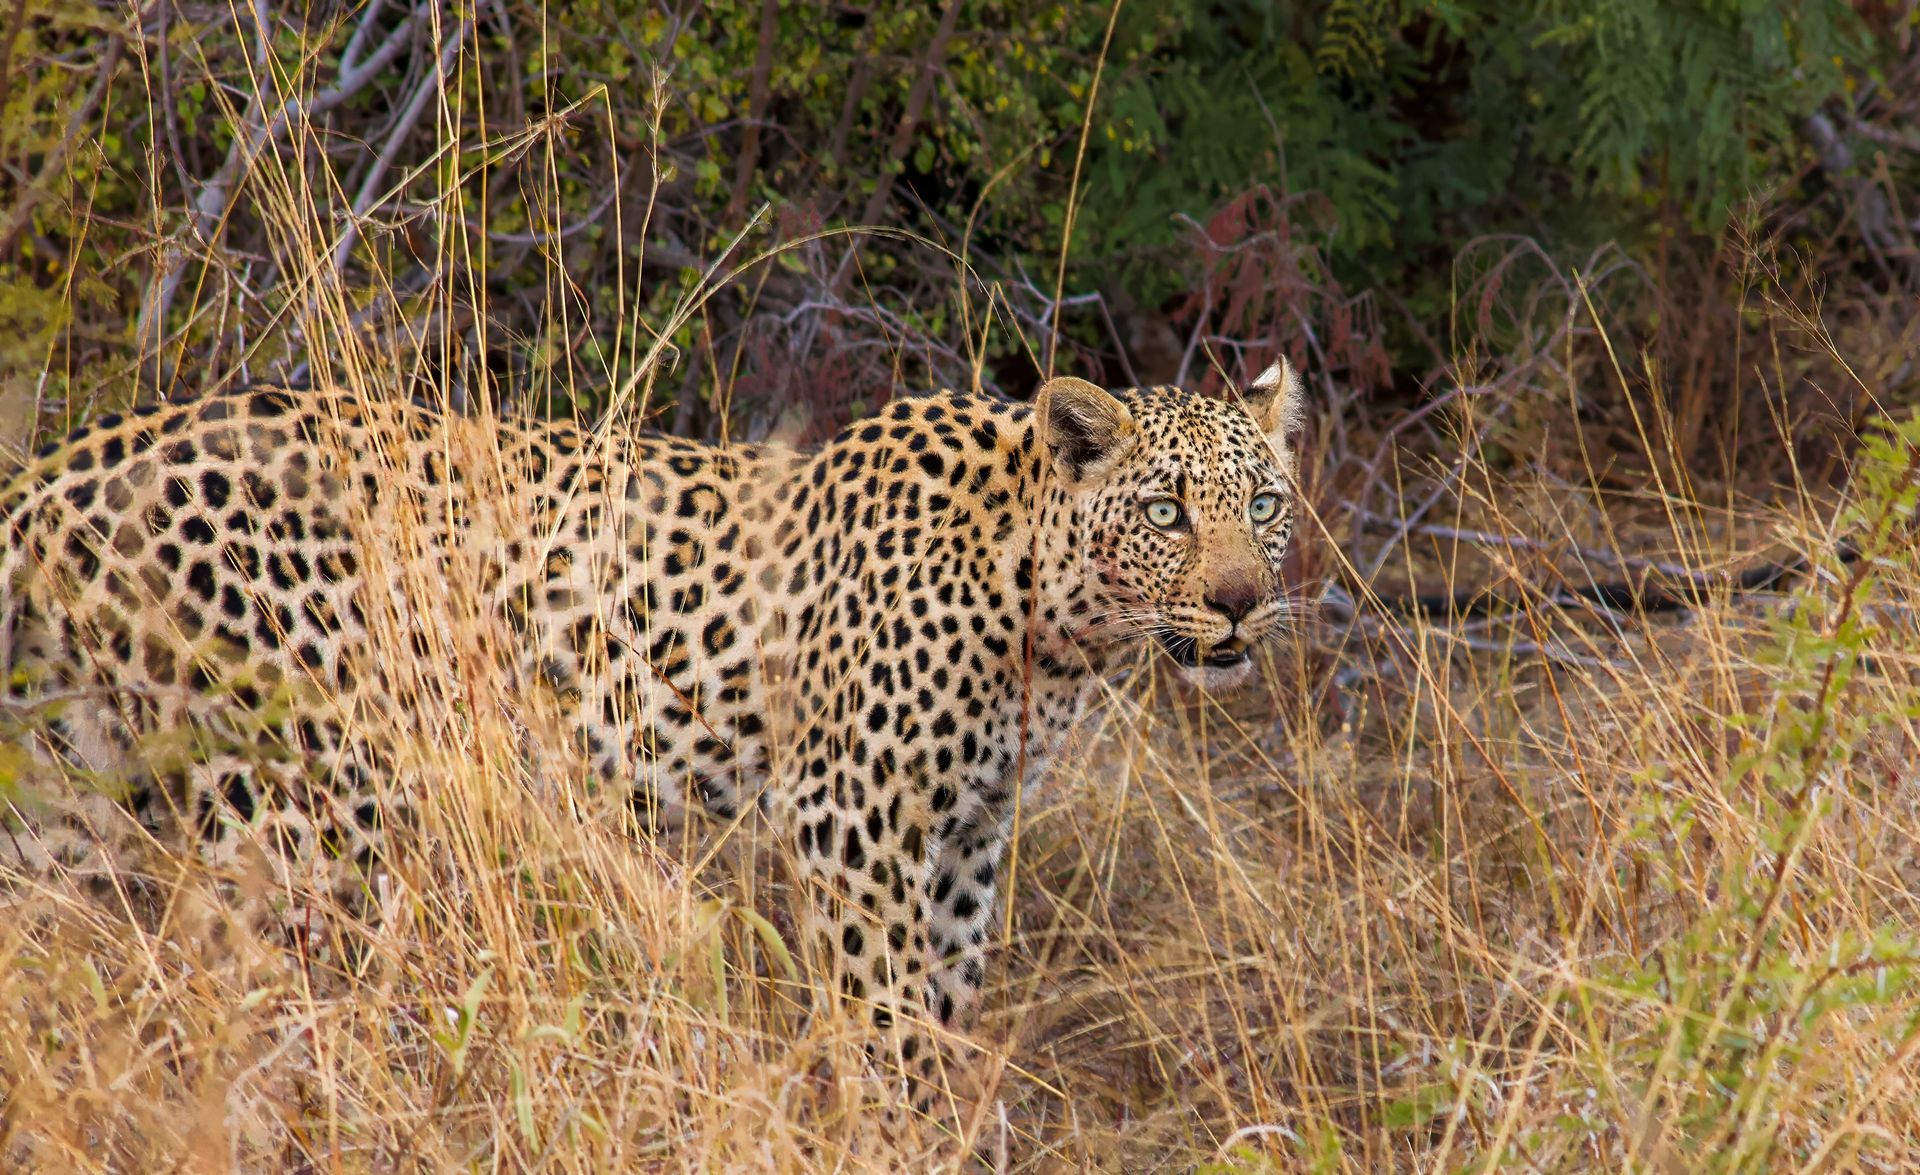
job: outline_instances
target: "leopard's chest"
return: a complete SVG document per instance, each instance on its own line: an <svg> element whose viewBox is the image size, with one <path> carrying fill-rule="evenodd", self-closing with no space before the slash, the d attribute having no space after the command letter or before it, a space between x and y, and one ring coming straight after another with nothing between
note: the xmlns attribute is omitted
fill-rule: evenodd
<svg viewBox="0 0 1920 1175"><path fill-rule="evenodd" d="M1036 680L1029 676L1017 688L1003 693L977 717L975 726L959 735L961 767L949 777L932 777L934 804L941 836L965 838L1007 826L1018 803L1032 800L1058 764L1085 709L1088 691L1082 683Z"/></svg>

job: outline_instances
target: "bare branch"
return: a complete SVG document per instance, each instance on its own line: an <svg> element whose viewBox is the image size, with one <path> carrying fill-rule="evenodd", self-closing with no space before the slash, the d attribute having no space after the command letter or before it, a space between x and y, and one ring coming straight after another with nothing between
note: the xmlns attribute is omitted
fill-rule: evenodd
<svg viewBox="0 0 1920 1175"><path fill-rule="evenodd" d="M290 124L322 114L354 98L414 42L414 33L432 13L432 4L424 3L409 15L365 62L343 71L335 84L307 99L288 98L269 119L258 115L265 91L250 108L220 168L203 188L189 215L188 236L210 250L216 245L217 229L224 221L239 182L255 158L282 135ZM183 246L177 242L164 247L156 268L158 280L150 282L136 321L135 335L142 363L158 360L167 318L186 271Z"/></svg>
<svg viewBox="0 0 1920 1175"><path fill-rule="evenodd" d="M393 162L432 98L442 91L446 72L450 69L461 44L474 25L470 16L446 39L436 62L436 67L422 78L394 124L355 197L349 221L333 251L332 263L335 274L343 272L354 245L358 239L360 222L376 204L384 201L381 185Z"/></svg>
<svg viewBox="0 0 1920 1175"><path fill-rule="evenodd" d="M864 209L859 224L873 225L884 212L891 197L897 169L904 161L913 143L913 138L930 97L949 41L954 31L961 6L960 0L946 0L934 35L917 65L916 75L901 118L897 125L874 190ZM839 295L851 270L853 251L851 245L829 288L835 296Z"/></svg>
<svg viewBox="0 0 1920 1175"><path fill-rule="evenodd" d="M356 29L342 53L339 68L344 72L351 71L371 36L379 16L384 9L386 0L369 0Z"/></svg>
<svg viewBox="0 0 1920 1175"><path fill-rule="evenodd" d="M873 63L870 53L879 21L868 21L862 30L854 68L843 103L841 114L828 140L825 156L836 167L844 166L846 146L862 100L871 81L873 69Z"/></svg>

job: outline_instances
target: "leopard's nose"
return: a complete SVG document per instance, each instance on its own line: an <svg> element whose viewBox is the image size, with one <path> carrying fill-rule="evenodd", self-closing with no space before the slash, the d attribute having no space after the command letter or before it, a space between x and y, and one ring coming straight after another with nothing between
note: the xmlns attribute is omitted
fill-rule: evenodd
<svg viewBox="0 0 1920 1175"><path fill-rule="evenodd" d="M1248 615L1259 602L1261 594L1256 584L1242 581L1213 588L1203 598L1207 607L1223 615L1229 622L1237 624Z"/></svg>

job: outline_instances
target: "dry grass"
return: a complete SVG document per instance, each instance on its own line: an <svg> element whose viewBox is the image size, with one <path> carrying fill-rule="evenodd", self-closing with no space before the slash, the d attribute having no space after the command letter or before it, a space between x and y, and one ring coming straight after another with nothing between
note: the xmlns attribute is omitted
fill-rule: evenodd
<svg viewBox="0 0 1920 1175"><path fill-rule="evenodd" d="M930 1126L908 1156L881 1149L853 1022L804 1014L813 962L797 949L781 855L752 825L649 840L522 755L517 727L449 699L501 696L481 657L431 667L413 708L358 720L415 750L426 834L397 845L373 923L320 923L292 949L232 921L191 867L128 908L17 880L0 936L0 1157L29 1169L870 1169L966 1156L1004 1170L1490 1170L1911 1169L1920 1164L1919 783L1913 766L1920 719L1920 569L1896 517L1911 506L1913 436L1861 464L1836 525L1832 495L1788 473L1763 502L1722 487L1661 485L1657 421L1638 451L1592 452L1568 422L1575 399L1614 375L1595 347L1579 362L1529 366L1528 444L1578 460L1518 462L1462 399L1447 460L1397 478L1369 466L1395 511L1438 500L1387 563L1432 586L1581 575L1595 549L1715 567L1779 548L1814 554L1817 572L1784 596L1721 598L1678 620L1574 615L1539 604L1499 620L1447 626L1370 610L1307 625L1274 652L1262 691L1232 699L1193 699L1154 681L1150 665L1116 687L1039 804L1022 811L1011 909L984 1022L967 1048L980 1096L963 1104L957 1140ZM248 187L295 272L322 275L287 297L295 338L324 342L335 377L382 395L407 378L446 383L417 353L365 346L359 293L332 282L330 200L281 149ZM1320 434L1325 514L1301 541L1321 568L1364 548L1337 504L1333 457L1365 449L1331 425ZM672 356L636 345L590 379L634 411ZM1638 497L1603 492L1601 468L1625 459L1644 471ZM1526 542L1448 543L1435 524ZM395 664L414 655L397 632L374 654ZM1861 563L1833 559L1838 530L1863 547ZM1787 381L1777 351L1754 397ZM1005 329L975 307L975 331Z"/></svg>
<svg viewBox="0 0 1920 1175"><path fill-rule="evenodd" d="M1915 566L1909 547L1890 543L1876 581L1811 588L1788 623L1776 599L1726 601L1676 623L1625 622L1622 636L1542 612L1483 630L1472 647L1428 624L1309 628L1269 666L1265 692L1217 703L1153 687L1150 668L1114 693L1040 805L1023 812L1011 929L974 1056L987 1096L967 1113L962 1148L1008 1170L1223 1165L1222 1169L1908 1169L1920 1156L1915 1117L1917 855ZM744 828L713 861L711 831L652 844L612 821L537 802L504 728L424 750L428 834L399 848L380 921L288 951L183 895L136 918L54 888L28 887L0 931L0 1045L6 1154L33 1169L784 1168L893 1166L861 1128L873 1117L854 1025L800 1015L809 961L783 959L789 901L777 859ZM1845 600L1875 619L1858 647L1874 659L1842 687L1823 683ZM393 723L415 740L448 717L428 712ZM1554 646L1559 661L1502 651L1517 640ZM1782 514L1775 533L1817 541Z"/></svg>

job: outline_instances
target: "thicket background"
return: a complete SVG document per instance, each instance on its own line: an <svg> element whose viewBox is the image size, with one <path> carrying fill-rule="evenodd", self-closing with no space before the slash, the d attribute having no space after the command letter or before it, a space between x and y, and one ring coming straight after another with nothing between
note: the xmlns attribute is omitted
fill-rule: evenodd
<svg viewBox="0 0 1920 1175"><path fill-rule="evenodd" d="M1616 0L1053 3L959 0L930 4L743 1L516 3L99 4L74 0L9 0L0 16L0 351L8 394L57 408L72 394L166 395L215 377L284 374L316 360L302 346L314 275L290 281L289 254L324 253L359 324L449 362L542 382L563 368L570 398L603 390L700 275L790 245L676 325L674 370L650 397L671 428L710 435L802 401L833 421L907 386L973 382L1023 396L1047 364L1116 382L1201 381L1285 349L1335 392L1398 411L1462 370L1479 383L1558 325L1539 288L1579 267L1618 330L1629 365L1667 371L1681 457L1736 437L1741 310L1765 282L1837 292L1843 303L1912 297L1920 278L1911 183L1920 170L1913 4L1869 0ZM1861 351L1909 354L1912 339L1867 337ZM1908 363L1876 374L1889 391L1913 383ZM292 212L309 233L296 243L271 227ZM896 231L813 239L847 225ZM1026 329L979 332L988 315Z"/></svg>
<svg viewBox="0 0 1920 1175"><path fill-rule="evenodd" d="M98 410L244 378L322 378L557 413L639 403L655 425L693 436L819 435L906 388L973 384L1024 397L1044 371L1214 387L1288 353L1313 382L1305 525L1291 572L1306 615L1262 667L1266 689L1224 704L1157 689L1144 661L1023 823L1008 932L974 1053L989 1094L954 1140L930 1128L926 1145L1005 1169L1398 1170L1912 1170L1920 1159L1920 623L1920 559L1910 530L1920 458L1920 19L1913 0L1393 0L854 3L172 3L0 2L0 444L42 442ZM427 708L364 718L370 736L413 740L434 770L426 847L402 848L360 971L288 981L279 942L224 942L190 922L141 929L52 885L0 920L0 1156L41 1167L734 1168L888 1165L860 1136L858 1025L797 1015L782 882L531 804L519 732ZM1625 579L1696 586L1708 598L1678 617L1563 605L1566 589ZM1518 606L1504 617L1392 616L1370 591L1495 589ZM1807 573L1742 597L1711 590L1726 570L1785 555ZM502 683L470 664L460 685L490 698Z"/></svg>

